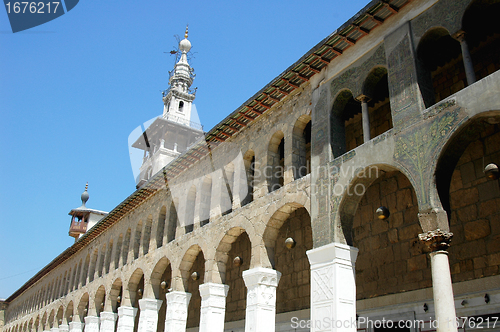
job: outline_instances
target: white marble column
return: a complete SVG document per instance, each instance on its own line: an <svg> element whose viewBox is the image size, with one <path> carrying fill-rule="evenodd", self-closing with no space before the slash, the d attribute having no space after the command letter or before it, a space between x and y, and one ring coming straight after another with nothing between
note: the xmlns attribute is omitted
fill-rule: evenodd
<svg viewBox="0 0 500 332"><path fill-rule="evenodd" d="M451 240L453 234L448 232L437 229L437 230L418 235L420 240L424 242L430 252L431 267L435 315L437 322L437 332L457 332L456 319L456 314L450 269L447 249Z"/></svg>
<svg viewBox="0 0 500 332"><path fill-rule="evenodd" d="M69 325L69 332L82 332L84 327L84 324L80 322L70 322Z"/></svg>
<svg viewBox="0 0 500 332"><path fill-rule="evenodd" d="M463 62L466 74L467 81L467 85L470 85L476 82L476 78L473 64L471 56L469 50L467 42L465 37L465 33L466 32L462 31L457 34L455 38L460 42L462 54Z"/></svg>
<svg viewBox="0 0 500 332"><path fill-rule="evenodd" d="M59 328L55 327L54 327L50 329L50 332L59 332Z"/></svg>
<svg viewBox="0 0 500 332"><path fill-rule="evenodd" d="M138 309L133 307L126 306L122 306L118 308L118 317L117 332L134 332L135 317L137 313Z"/></svg>
<svg viewBox="0 0 500 332"><path fill-rule="evenodd" d="M199 290L201 297L200 332L224 332L224 325L226 302L226 297L230 286L216 283L204 283L199 286Z"/></svg>
<svg viewBox="0 0 500 332"><path fill-rule="evenodd" d="M165 331L172 332L185 332L186 328L188 309L189 302L191 298L191 294L186 292L177 291L173 291L166 294L167 305L165 325Z"/></svg>
<svg viewBox="0 0 500 332"><path fill-rule="evenodd" d="M99 332L99 317L95 316L87 316L84 318L85 322L84 332Z"/></svg>
<svg viewBox="0 0 500 332"><path fill-rule="evenodd" d="M115 330L116 321L118 316L116 313L112 312L101 312L100 317L100 332L114 332Z"/></svg>
<svg viewBox="0 0 500 332"><path fill-rule="evenodd" d="M282 274L275 270L261 267L257 267L249 270L243 271L243 277L247 290L247 302L245 324L245 332L275 332L276 301L276 289Z"/></svg>
<svg viewBox="0 0 500 332"><path fill-rule="evenodd" d="M69 332L69 325L67 324L61 324L59 327L59 332Z"/></svg>
<svg viewBox="0 0 500 332"><path fill-rule="evenodd" d="M307 251L307 254L310 262L311 276L311 332L324 331L356 331L356 295L355 272L355 263L359 249L340 243L332 243L327 245Z"/></svg>
<svg viewBox="0 0 500 332"><path fill-rule="evenodd" d="M370 122L368 104L369 98L365 96L358 97L361 102L362 116L362 120L363 134L364 142L366 142L370 141L371 137L370 128Z"/></svg>
<svg viewBox="0 0 500 332"><path fill-rule="evenodd" d="M160 308L163 301L154 299L142 298L144 299L139 300L140 315L138 325L138 332L156 332L158 321L158 312Z"/></svg>

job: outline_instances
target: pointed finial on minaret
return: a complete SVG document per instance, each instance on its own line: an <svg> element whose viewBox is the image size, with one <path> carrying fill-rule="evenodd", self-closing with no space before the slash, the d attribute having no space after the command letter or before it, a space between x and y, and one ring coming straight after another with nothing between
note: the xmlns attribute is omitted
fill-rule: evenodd
<svg viewBox="0 0 500 332"><path fill-rule="evenodd" d="M188 36L188 24L186 27L185 34L186 35L184 35L187 40Z"/></svg>
<svg viewBox="0 0 500 332"><path fill-rule="evenodd" d="M85 191L82 193L81 197L82 203L82 207L85 207L85 205L89 198L89 195L87 189L88 191L88 182L87 182L85 187Z"/></svg>

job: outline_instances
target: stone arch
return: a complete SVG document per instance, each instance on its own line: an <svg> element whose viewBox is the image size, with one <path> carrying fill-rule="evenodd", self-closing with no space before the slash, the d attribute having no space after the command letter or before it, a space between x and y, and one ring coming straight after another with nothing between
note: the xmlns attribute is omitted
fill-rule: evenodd
<svg viewBox="0 0 500 332"><path fill-rule="evenodd" d="M110 288L108 297L106 303L107 306L109 305L110 307L105 307L105 311L110 311L116 313L118 312L118 308L120 305L122 301L123 297L123 293L122 280L118 277L113 283Z"/></svg>
<svg viewBox="0 0 500 332"><path fill-rule="evenodd" d="M105 261L106 253L106 244L103 244L99 253L99 257L97 269L97 275L98 277L102 277L104 272Z"/></svg>
<svg viewBox="0 0 500 332"><path fill-rule="evenodd" d="M56 312L55 321L56 319L57 326L62 325L60 324L65 324L64 317L64 307L61 305L60 305Z"/></svg>
<svg viewBox="0 0 500 332"><path fill-rule="evenodd" d="M71 281L69 291L72 292L75 288L76 279L77 271L78 264L76 262L73 271L73 273L71 277ZM42 307L44 304L44 300L42 300Z"/></svg>
<svg viewBox="0 0 500 332"><path fill-rule="evenodd" d="M253 201L253 197L254 195L253 191L255 186L255 153L252 149L248 149L244 155L243 158L246 174L248 190L247 191L247 195L242 201L241 205L243 206Z"/></svg>
<svg viewBox="0 0 500 332"><path fill-rule="evenodd" d="M302 114L296 121L293 128L292 137L292 159L293 175L295 180L300 178L310 173L311 167L311 118L310 114Z"/></svg>
<svg viewBox="0 0 500 332"><path fill-rule="evenodd" d="M150 285L155 298L162 301L158 314L158 318L157 327L156 331L160 332L164 331L165 327L166 309L167 302L166 295L172 283L172 270L170 261L166 257L162 257L155 265L151 274L150 281ZM165 283L162 285L163 281Z"/></svg>
<svg viewBox="0 0 500 332"><path fill-rule="evenodd" d="M440 220L444 225L441 229L452 231L453 235L449 249L449 259L453 282L469 280L473 276L477 278L498 275L499 265L495 259L500 256L500 234L498 230L500 191L499 180L489 179L485 173L485 167L489 164L500 165L500 111L490 111L478 115L467 120L456 131L442 150L437 162L435 177L437 195L448 217Z"/></svg>
<svg viewBox="0 0 500 332"><path fill-rule="evenodd" d="M68 323L73 321L73 312L74 310L73 305L73 301L69 301L66 307L64 315L66 322L68 322Z"/></svg>
<svg viewBox="0 0 500 332"><path fill-rule="evenodd" d="M144 227L144 231L142 243L143 255L146 255L149 251L151 237L151 233L153 217L152 215L149 215L146 220Z"/></svg>
<svg viewBox="0 0 500 332"><path fill-rule="evenodd" d="M281 130L277 130L272 136L269 143L267 154L267 168L264 174L266 178L268 186L268 192L272 192L280 188L284 185L284 174L285 170L284 153L284 147L285 141L283 132Z"/></svg>
<svg viewBox="0 0 500 332"><path fill-rule="evenodd" d="M243 227L235 226L226 231L219 244L217 248L215 257L218 270L219 278L216 282L225 283L226 279L226 267L228 260L228 255L233 243L237 240L240 235L247 232Z"/></svg>
<svg viewBox="0 0 500 332"><path fill-rule="evenodd" d="M139 258L142 229L142 227L143 223L141 219L137 224L135 230L134 236L133 251L133 255L134 259L138 259Z"/></svg>
<svg viewBox="0 0 500 332"><path fill-rule="evenodd" d="M121 256L121 252L123 244L123 233L121 233L118 237L117 243L115 247L114 264L114 269L118 269Z"/></svg>
<svg viewBox="0 0 500 332"><path fill-rule="evenodd" d="M193 184L190 188L187 194L186 201L185 212L184 217L185 215L185 233L189 233L193 231L194 227L194 222L196 206L197 189L195 185Z"/></svg>
<svg viewBox="0 0 500 332"><path fill-rule="evenodd" d="M375 66L368 74L363 84L362 91L362 96L358 98L367 102L369 116L370 138L371 139L385 132L393 127L391 111L388 78L388 72L386 66Z"/></svg>
<svg viewBox="0 0 500 332"><path fill-rule="evenodd" d="M348 245L353 246L352 228L354 216L355 216L358 206L365 193L366 188L370 187L383 173L396 171L401 173L405 178L409 178L406 170L398 168L394 165L382 164L372 164L374 165L369 165L362 169L358 170L353 179L350 180L342 194L342 198L339 207L338 217L339 217L340 228L336 227L339 234L336 234L336 239L341 242ZM414 191L413 185L412 190Z"/></svg>
<svg viewBox="0 0 500 332"><path fill-rule="evenodd" d="M152 294L157 299L159 299L161 286L160 285L162 281L168 281L162 279L163 274L167 268L170 264L169 258L163 257L162 258L158 260L153 269L150 278L150 283Z"/></svg>
<svg viewBox="0 0 500 332"><path fill-rule="evenodd" d="M85 262L83 268L84 269L82 277L82 286L85 286L87 282L89 270L90 264L90 253L88 253L86 257Z"/></svg>
<svg viewBox="0 0 500 332"><path fill-rule="evenodd" d="M76 308L79 319L79 322L84 323L84 318L87 316L89 307L89 293L85 292L81 297Z"/></svg>
<svg viewBox="0 0 500 332"><path fill-rule="evenodd" d="M96 311L96 315L99 316L100 314L104 309L104 307L106 299L106 291L104 285L101 285L97 290L94 297L94 307Z"/></svg>
<svg viewBox="0 0 500 332"><path fill-rule="evenodd" d="M127 298L130 302L128 305L138 308L138 303L137 301L141 298L143 294L141 294L144 290L144 274L142 268L136 268L130 276L128 281L127 288L128 298Z"/></svg>
<svg viewBox="0 0 500 332"><path fill-rule="evenodd" d="M165 205L163 205L160 210L160 211L158 215L158 223L156 237L156 248L159 248L163 246L164 237L166 220L166 209Z"/></svg>
<svg viewBox="0 0 500 332"><path fill-rule="evenodd" d="M200 195L199 218L200 222L200 226L203 226L209 223L211 213L212 189L212 179L210 175L206 175L201 184Z"/></svg>
<svg viewBox="0 0 500 332"><path fill-rule="evenodd" d="M178 215L176 209L176 204L175 200L172 200L169 210L169 216L167 232L167 243L172 241L175 239L177 227L178 225Z"/></svg>
<svg viewBox="0 0 500 332"><path fill-rule="evenodd" d="M205 280L206 268L204 253L198 244L191 245L184 255L180 264L179 268L185 291L191 293L191 299L189 303L188 309L187 328L195 327L199 326L200 318L201 297L199 291L199 285L203 284ZM192 278L192 274L196 272L198 275L197 279Z"/></svg>
<svg viewBox="0 0 500 332"><path fill-rule="evenodd" d="M98 258L98 248L94 249L92 256L92 259L90 264L89 275L89 282L91 282L94 280L95 276Z"/></svg>
<svg viewBox="0 0 500 332"><path fill-rule="evenodd" d="M334 99L332 110L330 114L330 144L333 157L335 158L355 148L363 143L363 136L358 134L362 132L361 122L358 120L361 116L361 104L355 100L352 91L348 89L341 89Z"/></svg>
<svg viewBox="0 0 500 332"><path fill-rule="evenodd" d="M483 0L474 0L469 4L462 17L462 28L467 45L470 52L471 58L474 68L476 79L479 80L500 69L500 36L500 30L497 23L498 15L500 11L500 3Z"/></svg>
<svg viewBox="0 0 500 332"><path fill-rule="evenodd" d="M422 86L434 90L427 98L424 93L424 101L427 108L464 88L467 84L465 77L465 71L462 58L460 43L451 36L449 31L442 27L433 27L426 32L421 38L417 47L417 59L421 65L422 70L420 72ZM453 77L459 77L458 81L453 81Z"/></svg>
<svg viewBox="0 0 500 332"><path fill-rule="evenodd" d="M128 260L128 255L130 250L131 238L131 228L128 228L125 234L122 251L122 265L126 265Z"/></svg>
<svg viewBox="0 0 500 332"><path fill-rule="evenodd" d="M105 272L103 273L107 274L110 272L111 264L111 259L113 251L113 246L114 242L112 238L109 241L106 255L105 262L105 269L104 267Z"/></svg>
<svg viewBox="0 0 500 332"><path fill-rule="evenodd" d="M418 239L418 235L423 232L420 224L418 200L413 186L408 177L396 168L386 166L384 171L377 171L361 173L350 183L350 188L365 186L360 190L344 191L345 200L341 203L341 221L347 223L345 219L350 218L350 245L359 249L355 268L357 299L371 298L389 294L394 294L431 286L430 268L423 242ZM386 218L381 220L375 211L383 205L391 214ZM346 235L348 227L344 227L344 235Z"/></svg>

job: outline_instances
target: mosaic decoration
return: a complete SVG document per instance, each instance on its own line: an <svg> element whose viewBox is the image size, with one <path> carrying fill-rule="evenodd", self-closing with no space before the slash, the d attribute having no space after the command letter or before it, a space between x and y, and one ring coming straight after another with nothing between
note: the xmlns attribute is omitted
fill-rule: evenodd
<svg viewBox="0 0 500 332"><path fill-rule="evenodd" d="M398 127L409 126L421 119L417 98L418 92L416 75L409 37L407 34L390 54L388 60L389 72L388 76L391 101L391 108L394 128Z"/></svg>
<svg viewBox="0 0 500 332"><path fill-rule="evenodd" d="M445 143L457 127L461 119L461 107L454 107L442 113L432 121L424 122L411 128L403 134L396 138L396 144L394 156L395 161L401 165L407 172L416 192L419 203L419 208L423 210L430 208L428 179L433 177L432 171L433 169L428 160L435 160Z"/></svg>
<svg viewBox="0 0 500 332"><path fill-rule="evenodd" d="M413 20L411 22L412 29L414 36L421 38L431 27L444 27L452 34L460 30L463 14L471 1L472 0L443 0L438 2L433 6Z"/></svg>
<svg viewBox="0 0 500 332"><path fill-rule="evenodd" d="M337 77L331 81L331 95L334 99L339 92L344 89L349 89L355 98L361 94L362 94L362 87L365 80L372 69L377 66L386 66L386 58L384 45L380 45L377 49L371 56L358 67L351 66L351 68L345 71Z"/></svg>
<svg viewBox="0 0 500 332"><path fill-rule="evenodd" d="M426 119L434 116L438 114L443 110L450 107L454 106L456 104L456 100L455 99L451 99L440 103L432 107L424 113L424 118Z"/></svg>

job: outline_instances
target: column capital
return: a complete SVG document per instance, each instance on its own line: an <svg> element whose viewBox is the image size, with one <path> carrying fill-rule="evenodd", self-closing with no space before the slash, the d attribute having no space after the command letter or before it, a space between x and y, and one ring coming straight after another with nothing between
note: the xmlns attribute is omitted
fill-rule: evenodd
<svg viewBox="0 0 500 332"><path fill-rule="evenodd" d="M118 308L118 316L131 316L135 317L136 314L138 309L133 307L126 306L122 306Z"/></svg>
<svg viewBox="0 0 500 332"><path fill-rule="evenodd" d="M368 102L372 99L370 97L364 94L359 94L361 95L358 95L355 99L360 102Z"/></svg>
<svg viewBox="0 0 500 332"><path fill-rule="evenodd" d="M419 239L424 242L429 252L441 251L442 250L447 250L450 244L453 233L437 229L435 230L426 232L418 235Z"/></svg>
<svg viewBox="0 0 500 332"><path fill-rule="evenodd" d="M161 300L144 298L138 301L139 305L139 308L142 310L153 310L157 312L160 308L162 304L163 301Z"/></svg>
<svg viewBox="0 0 500 332"><path fill-rule="evenodd" d="M202 298L208 296L221 296L226 297L229 289L229 286L224 284L214 283L209 282L199 285L199 291Z"/></svg>
<svg viewBox="0 0 500 332"><path fill-rule="evenodd" d="M111 320L116 321L116 320L118 316L116 313L112 312L101 312L100 317L101 321L107 320Z"/></svg>
<svg viewBox="0 0 500 332"><path fill-rule="evenodd" d="M312 249L307 251L306 253L308 257L311 267L317 265L325 264L329 264L335 261L338 263L343 262L350 265L356 262L359 249L345 244L334 242L321 247Z"/></svg>
<svg viewBox="0 0 500 332"><path fill-rule="evenodd" d="M458 32L453 35L453 38L460 42L462 42L466 40L465 37L466 39L466 32L463 30L459 30Z"/></svg>
<svg viewBox="0 0 500 332"><path fill-rule="evenodd" d="M243 271L242 275L247 288L254 286L260 286L260 285L277 287L278 284L281 277L281 273L273 269L266 268L260 267L255 268Z"/></svg>

